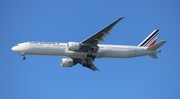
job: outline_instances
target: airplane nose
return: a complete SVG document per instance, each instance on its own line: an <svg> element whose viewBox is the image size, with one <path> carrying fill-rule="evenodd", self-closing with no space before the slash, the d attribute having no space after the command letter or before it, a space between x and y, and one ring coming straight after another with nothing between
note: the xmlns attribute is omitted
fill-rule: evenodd
<svg viewBox="0 0 180 99"><path fill-rule="evenodd" d="M14 47L12 47L12 51L14 51Z"/></svg>
<svg viewBox="0 0 180 99"><path fill-rule="evenodd" d="M12 47L12 51L17 51L15 47Z"/></svg>

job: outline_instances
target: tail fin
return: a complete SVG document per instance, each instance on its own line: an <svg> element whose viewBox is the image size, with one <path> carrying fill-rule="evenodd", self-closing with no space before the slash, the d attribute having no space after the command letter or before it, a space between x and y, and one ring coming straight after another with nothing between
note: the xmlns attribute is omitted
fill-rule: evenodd
<svg viewBox="0 0 180 99"><path fill-rule="evenodd" d="M138 45L140 47L148 47L152 46L156 43L157 37L159 33L159 30L154 30L151 34Z"/></svg>
<svg viewBox="0 0 180 99"><path fill-rule="evenodd" d="M160 42L152 46L151 46L145 50L151 51L155 51L159 48L165 43L167 42L164 40ZM155 59L157 59L158 58L156 54L157 53L152 53L154 54L149 54L149 56ZM160 49L159 52L161 52Z"/></svg>

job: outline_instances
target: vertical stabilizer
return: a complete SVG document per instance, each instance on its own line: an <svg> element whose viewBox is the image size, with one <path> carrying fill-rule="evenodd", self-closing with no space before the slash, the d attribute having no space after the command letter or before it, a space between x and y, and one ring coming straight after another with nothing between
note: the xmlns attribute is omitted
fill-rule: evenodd
<svg viewBox="0 0 180 99"><path fill-rule="evenodd" d="M138 45L140 47L148 47L153 46L156 42L159 32L159 30L154 30L151 34Z"/></svg>

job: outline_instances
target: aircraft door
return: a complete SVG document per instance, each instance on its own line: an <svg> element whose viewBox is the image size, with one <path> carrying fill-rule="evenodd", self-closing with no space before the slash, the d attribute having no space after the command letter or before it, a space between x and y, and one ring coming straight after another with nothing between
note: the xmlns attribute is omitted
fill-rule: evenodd
<svg viewBox="0 0 180 99"><path fill-rule="evenodd" d="M111 51L111 47L108 46L107 49L108 53L109 52Z"/></svg>
<svg viewBox="0 0 180 99"><path fill-rule="evenodd" d="M29 46L29 47L33 47L33 45L30 41Z"/></svg>
<svg viewBox="0 0 180 99"><path fill-rule="evenodd" d="M132 47L134 55L135 57L137 54L137 49L134 47Z"/></svg>

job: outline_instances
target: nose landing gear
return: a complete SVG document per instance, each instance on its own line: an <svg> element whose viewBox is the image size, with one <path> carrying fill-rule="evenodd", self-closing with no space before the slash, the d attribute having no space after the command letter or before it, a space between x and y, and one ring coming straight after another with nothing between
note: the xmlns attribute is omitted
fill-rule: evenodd
<svg viewBox="0 0 180 99"><path fill-rule="evenodd" d="M26 59L25 54L26 53L21 53L22 57L23 55L23 60L25 60Z"/></svg>
<svg viewBox="0 0 180 99"><path fill-rule="evenodd" d="M27 57L23 56L23 60L27 59L25 58Z"/></svg>

